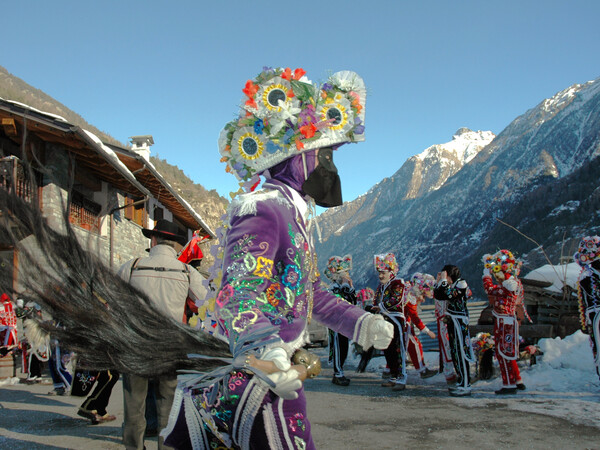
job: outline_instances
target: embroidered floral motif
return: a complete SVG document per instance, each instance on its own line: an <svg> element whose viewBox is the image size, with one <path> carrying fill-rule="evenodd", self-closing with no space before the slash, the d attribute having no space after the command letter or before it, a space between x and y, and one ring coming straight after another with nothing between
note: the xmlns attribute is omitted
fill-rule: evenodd
<svg viewBox="0 0 600 450"><path fill-rule="evenodd" d="M251 272L255 270L257 263L256 259L254 257L251 253L247 253L244 257L244 262L247 272Z"/></svg>
<svg viewBox="0 0 600 450"><path fill-rule="evenodd" d="M240 259L246 252L247 254L248 249L252 242L256 237L255 235L250 235L246 234L236 242L238 243L233 247L231 256L233 260Z"/></svg>
<svg viewBox="0 0 600 450"><path fill-rule="evenodd" d="M294 436L294 438L295 444L298 450L305 450L306 446L306 445L305 441L301 438L297 436Z"/></svg>
<svg viewBox="0 0 600 450"><path fill-rule="evenodd" d="M231 376L229 380L228 387L231 391L235 390L237 386L241 386L244 378L244 375L240 372L238 372Z"/></svg>
<svg viewBox="0 0 600 450"><path fill-rule="evenodd" d="M281 285L278 283L273 283L267 288L266 292L267 300L272 306L276 307L279 305L280 301L284 299L284 295L281 289Z"/></svg>
<svg viewBox="0 0 600 450"><path fill-rule="evenodd" d="M216 301L217 305L222 308L225 305L229 302L232 297L234 293L234 291L233 287L229 284L224 284L226 285L223 285L217 296Z"/></svg>
<svg viewBox="0 0 600 450"><path fill-rule="evenodd" d="M258 317L255 311L250 310L250 311L241 312L233 319L232 323L232 327L236 332L240 333L244 330L249 326L255 323Z"/></svg>
<svg viewBox="0 0 600 450"><path fill-rule="evenodd" d="M260 256L257 260L257 265L254 274L257 276L268 279L272 276L273 261L267 258Z"/></svg>
<svg viewBox="0 0 600 450"><path fill-rule="evenodd" d="M304 421L304 415L301 413L297 413L293 415L295 416L290 417L289 420L289 428L293 431L291 432L295 432L298 430L305 431L306 427Z"/></svg>
<svg viewBox="0 0 600 450"><path fill-rule="evenodd" d="M287 266L284 271L283 278L283 284L293 290L297 289L302 276L298 266L294 264Z"/></svg>

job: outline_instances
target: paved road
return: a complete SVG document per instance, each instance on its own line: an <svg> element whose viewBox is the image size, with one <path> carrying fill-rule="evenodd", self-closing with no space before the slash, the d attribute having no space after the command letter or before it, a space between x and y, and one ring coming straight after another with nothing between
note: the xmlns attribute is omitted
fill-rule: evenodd
<svg viewBox="0 0 600 450"><path fill-rule="evenodd" d="M374 373L361 374L347 373L353 379L349 388L331 384L331 369L326 368L319 378L307 382L306 389L314 438L318 448L332 450L368 449L501 448L563 449L583 449L600 448L600 394L586 397L530 392L517 398L497 398L489 388L475 388L473 397L457 399L448 397L444 382L439 375L424 383L412 372L409 376L409 387L403 392L394 392L380 386L380 377ZM121 420L123 411L120 381L115 387L108 409L119 418L116 422L92 426L75 414L82 398L47 396L51 386L18 384L11 386L0 386L0 449L50 449L54 448L93 449L120 449ZM569 421L560 418L576 408L578 414ZM146 442L148 450L156 449L156 438ZM587 416L593 426L584 426L582 418Z"/></svg>

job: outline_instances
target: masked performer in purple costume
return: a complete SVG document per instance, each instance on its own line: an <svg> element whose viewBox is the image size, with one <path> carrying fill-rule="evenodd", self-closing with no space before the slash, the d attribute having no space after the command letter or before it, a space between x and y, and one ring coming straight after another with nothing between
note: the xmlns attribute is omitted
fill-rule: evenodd
<svg viewBox="0 0 600 450"><path fill-rule="evenodd" d="M578 294L581 317L581 321L582 329L589 334L597 374L600 378L600 264L600 236L585 236L580 242L578 251L574 256L575 261L582 267L578 282Z"/></svg>
<svg viewBox="0 0 600 450"><path fill-rule="evenodd" d="M222 273L213 273L213 282L220 286L216 294L214 316L218 323L218 335L228 340L234 349L246 349L243 367L226 373L206 375L190 374L181 376L168 427L163 432L166 444L179 448L211 448L216 447L310 449L315 448L306 414L306 400L301 382L308 372L301 364L291 364L292 355L308 341L307 324L314 319L357 342L365 348L386 348L392 336L391 326L380 316L367 313L330 293L318 274L309 218L315 204L326 207L342 205L340 183L332 151L344 143L364 140L365 87L361 78L353 72L337 72L319 90L305 78L303 69L266 69L253 81L249 80L243 90L246 96L240 118L226 125L219 140L219 148L228 169L249 186L257 186L259 173L266 178L261 190L238 196L230 206L222 239Z"/></svg>

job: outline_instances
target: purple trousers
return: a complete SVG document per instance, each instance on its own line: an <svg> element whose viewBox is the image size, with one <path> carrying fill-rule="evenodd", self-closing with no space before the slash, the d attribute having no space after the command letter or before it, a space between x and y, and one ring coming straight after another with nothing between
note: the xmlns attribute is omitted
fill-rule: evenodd
<svg viewBox="0 0 600 450"><path fill-rule="evenodd" d="M303 388L298 391L298 398L294 400L284 400L277 396L262 383L244 372L236 372L230 379L225 388L227 395L223 391L223 387L214 386L207 389L185 392L179 388L174 401L168 428L163 431L165 438L165 445L178 449L194 449L227 447L239 449L315 449L310 430L310 424L306 416L306 399ZM211 404L207 403L212 389L219 389L216 401Z"/></svg>

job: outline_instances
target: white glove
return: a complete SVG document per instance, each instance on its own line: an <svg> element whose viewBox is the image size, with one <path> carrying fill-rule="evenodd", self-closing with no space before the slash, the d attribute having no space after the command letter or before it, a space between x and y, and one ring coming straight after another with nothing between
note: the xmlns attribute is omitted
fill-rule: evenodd
<svg viewBox="0 0 600 450"><path fill-rule="evenodd" d="M482 277L487 277L485 276L491 277L491 274L489 268L485 268L483 271L483 273Z"/></svg>
<svg viewBox="0 0 600 450"><path fill-rule="evenodd" d="M385 321L381 315L375 315L367 330L366 343L366 348L368 349L372 346L377 349L386 349L389 345L393 337L394 330L392 324Z"/></svg>
<svg viewBox="0 0 600 450"><path fill-rule="evenodd" d="M275 386L270 388L274 393L285 400L293 400L298 398L298 391L302 386L302 382L299 378L299 372L293 369L285 371L280 371L267 375L268 378L275 383Z"/></svg>
<svg viewBox="0 0 600 450"><path fill-rule="evenodd" d="M518 284L514 277L512 277L502 282L502 286L509 291L513 292L517 290Z"/></svg>

